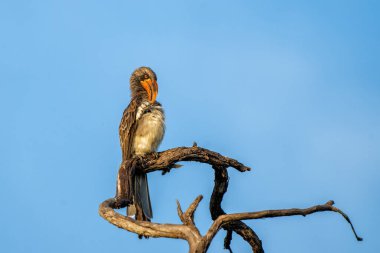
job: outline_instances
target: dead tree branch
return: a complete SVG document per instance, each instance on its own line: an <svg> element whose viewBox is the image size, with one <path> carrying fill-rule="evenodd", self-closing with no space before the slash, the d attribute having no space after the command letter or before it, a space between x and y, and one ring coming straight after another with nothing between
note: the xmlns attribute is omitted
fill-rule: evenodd
<svg viewBox="0 0 380 253"><path fill-rule="evenodd" d="M224 248L232 252L231 246L230 246L232 238L232 231L233 231L240 235L243 239L249 243L251 247L253 252L258 253L262 253L264 252L261 241L255 232L248 226L244 222L236 220L237 221L232 221L222 226L227 232L224 242ZM224 210L221 207L221 203L226 192L228 187L228 173L226 167L218 166L220 167L214 166L213 167L215 173L214 186L213 192L211 196L209 209L210 209L212 219L215 220L220 216L225 214Z"/></svg>
<svg viewBox="0 0 380 253"><path fill-rule="evenodd" d="M356 233L354 228L348 216L339 209L333 206L334 202L330 201L323 205L318 205L303 209L294 208L292 209L270 210L244 213L226 214L221 207L221 203L224 195L228 187L228 177L227 168L230 167L234 168L241 172L249 171L250 168L233 159L221 155L213 151L198 147L194 144L193 147L179 147L158 153L150 154L141 158L132 159L123 164L119 171L117 186L118 194L115 198L104 201L99 207L99 215L114 225L118 227L137 234L141 236L152 237L162 237L180 239L186 240L189 245L189 253L205 253L214 237L221 228L225 229L227 233L224 244L225 248L232 252L230 245L232 238L232 232L236 233L249 243L254 253L264 253L261 241L255 232L241 220L268 218L286 216L301 215L305 216L317 212L330 211L340 213L350 225L355 236L358 241L363 240ZM114 209L119 208L127 204L122 192L131 187L132 177L137 173L148 173L160 170L165 174L173 168L178 168L177 162L182 161L193 161L210 164L215 172L214 189L210 201L210 210L212 218L214 222L203 237L194 223L194 214L199 204L203 197L199 195L184 213L178 200L177 202L177 211L182 224L163 224L136 220L117 213Z"/></svg>
<svg viewBox="0 0 380 253"><path fill-rule="evenodd" d="M231 167L241 172L249 171L252 169L233 159L229 158L218 153L213 151L196 146L191 147L179 147L167 150L159 153L151 154L145 157L141 165L140 170L146 173L154 171L160 170L164 172L169 172L171 168L176 168L176 163L183 161L194 161L198 162L205 163L216 166Z"/></svg>
<svg viewBox="0 0 380 253"><path fill-rule="evenodd" d="M334 201L330 200L326 204L313 206L308 208L302 209L296 208L288 209L272 210L268 210L256 212L239 213L231 214L225 214L218 217L214 222L210 228L205 236L209 242L212 239L224 224L227 224L234 221L248 220L253 219L273 218L278 217L299 215L306 216L312 214L316 212L322 212L329 211L336 212L342 215L350 225L353 232L358 242L364 240L358 236L348 216L339 209L333 206Z"/></svg>

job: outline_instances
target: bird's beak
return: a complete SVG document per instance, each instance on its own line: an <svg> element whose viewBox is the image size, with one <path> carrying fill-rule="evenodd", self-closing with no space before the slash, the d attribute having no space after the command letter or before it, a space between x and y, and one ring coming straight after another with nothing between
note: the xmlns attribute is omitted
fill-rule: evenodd
<svg viewBox="0 0 380 253"><path fill-rule="evenodd" d="M155 102L158 92L158 85L156 81L149 78L143 81L141 81L141 84L146 91L148 95L148 99L151 104L152 104Z"/></svg>

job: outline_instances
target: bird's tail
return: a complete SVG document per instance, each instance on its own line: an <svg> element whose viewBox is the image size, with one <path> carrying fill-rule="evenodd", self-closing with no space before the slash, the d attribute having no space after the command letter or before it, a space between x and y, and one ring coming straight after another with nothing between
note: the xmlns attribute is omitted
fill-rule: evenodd
<svg viewBox="0 0 380 253"><path fill-rule="evenodd" d="M146 220L150 221L153 217L148 184L147 175L145 174L136 174L135 177L135 181L134 190L135 188L134 204L129 206L128 209L128 215L136 215L136 220Z"/></svg>

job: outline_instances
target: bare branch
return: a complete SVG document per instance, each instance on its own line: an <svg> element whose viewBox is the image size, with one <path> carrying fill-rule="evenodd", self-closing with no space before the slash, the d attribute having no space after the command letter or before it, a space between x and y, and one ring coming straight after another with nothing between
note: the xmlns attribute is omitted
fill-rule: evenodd
<svg viewBox="0 0 380 253"><path fill-rule="evenodd" d="M247 225L241 221L232 221L222 226L227 232L224 242L224 247L232 253L231 245L232 235L232 231L236 232L239 235L246 241L250 244L253 252L258 253L264 253L261 240L255 232ZM215 183L212 195L210 201L210 210L212 219L215 220L221 215L225 214L224 210L221 207L221 203L223 199L225 192L227 191L229 178L228 173L226 168L221 166L213 166L215 174ZM208 242L211 243L211 241Z"/></svg>
<svg viewBox="0 0 380 253"><path fill-rule="evenodd" d="M189 232L187 227L181 225L167 224L162 224L144 221L138 221L126 216L120 214L113 210L114 203L115 199L109 199L100 204L99 209L99 213L101 217L102 217L114 225L118 227L137 234L144 236L155 237L178 238L186 240L188 239Z"/></svg>
<svg viewBox="0 0 380 253"><path fill-rule="evenodd" d="M137 234L141 236L152 237L161 237L182 239L188 242L190 249L189 253L205 253L215 235L221 228L225 229L227 233L224 244L226 249L232 252L231 248L232 232L236 232L238 234L251 245L253 252L258 253L264 253L261 241L254 231L241 220L268 218L286 216L301 215L305 216L317 212L332 211L341 214L351 226L353 232L358 241L363 240L357 234L348 216L339 209L333 206L334 202L330 201L323 205L318 205L303 209L296 208L231 214L226 214L222 208L221 203L224 195L228 187L228 178L227 167L232 167L241 172L249 171L250 168L233 159L221 155L221 154L199 147L195 144L191 147L180 147L134 159L130 159L121 165L119 172L117 184L117 193L116 198L104 201L99 207L99 214L105 219L116 226ZM179 167L176 163L180 161L193 161L211 164L215 172L215 183L213 192L210 201L210 210L212 218L214 221L207 233L202 237L194 222L194 214L199 204L202 199L202 195L198 196L192 203L184 213L178 200L177 202L177 209L178 215L183 224L164 224L135 220L117 213L113 208L119 208L130 203L134 187L132 179L136 173L147 173L160 170L168 173L170 169Z"/></svg>
<svg viewBox="0 0 380 253"><path fill-rule="evenodd" d="M196 146L191 147L180 147L171 149L161 152L145 156L143 164L140 164L139 169L143 172L147 173L159 170L167 171L174 167L177 162L184 161L194 161L198 162L205 163L212 165L228 167L232 167L236 169L241 172L249 171L252 169L233 159L229 158L218 153L213 151Z"/></svg>
<svg viewBox="0 0 380 253"><path fill-rule="evenodd" d="M190 227L195 234L196 234L200 239L201 235L198 229L195 225L194 218L194 213L199 203L203 198L203 196L201 195L199 195L188 208L186 212L184 214L183 212L180 204L178 200L177 201L177 209L178 215L180 219L184 225Z"/></svg>
<svg viewBox="0 0 380 253"><path fill-rule="evenodd" d="M230 252L230 253L234 253L233 252L230 245L232 240L232 230L227 230L227 231L224 241L224 248Z"/></svg>
<svg viewBox="0 0 380 253"><path fill-rule="evenodd" d="M200 202L203 198L203 196L201 195L199 195L188 208L184 214L183 212L179 201L177 199L177 212L180 219L185 225L190 225L195 226L194 219L194 213Z"/></svg>
<svg viewBox="0 0 380 253"><path fill-rule="evenodd" d="M200 194L193 202L189 207L185 213L184 215L188 221L191 221L194 225L194 213L196 210L200 202L203 198L202 194L201 196Z"/></svg>
<svg viewBox="0 0 380 253"><path fill-rule="evenodd" d="M252 212L231 214L225 214L218 217L213 224L207 233L205 237L209 238L209 240L213 238L218 231L223 225L228 223L232 221L237 221L251 219L273 218L276 217L289 216L300 215L304 216L309 215L316 212L321 212L328 211L337 212L341 214L351 226L353 232L355 236L358 241L362 241L361 237L357 236L356 232L351 222L346 214L345 214L339 209L333 206L334 201L330 201L325 204L313 206L305 209L294 208L290 209L270 210L256 212Z"/></svg>
<svg viewBox="0 0 380 253"><path fill-rule="evenodd" d="M183 212L179 201L178 200L176 201L177 205L177 212L179 217L183 224L184 222L184 225L186 221L183 216Z"/></svg>

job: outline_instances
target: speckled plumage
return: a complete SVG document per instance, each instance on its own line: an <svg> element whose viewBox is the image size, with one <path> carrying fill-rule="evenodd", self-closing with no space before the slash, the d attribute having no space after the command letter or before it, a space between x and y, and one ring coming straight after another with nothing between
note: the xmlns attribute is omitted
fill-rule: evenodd
<svg viewBox="0 0 380 253"><path fill-rule="evenodd" d="M160 144L163 138L165 130L164 119L165 121L164 113L160 104L157 102L151 105L147 111L143 112L137 123L137 127L133 143L132 151L134 155L143 155L147 153L155 152Z"/></svg>
<svg viewBox="0 0 380 253"><path fill-rule="evenodd" d="M156 151L163 138L165 130L165 126L164 122L165 118L161 104L155 101L153 103L149 102L149 95L146 90L142 87L141 82L146 79L150 79L156 81L156 75L150 68L142 67L134 71L130 79L131 98L131 102L125 110L119 128L119 133L122 152L122 159L123 161L139 156ZM152 218L152 213L146 174L137 174L135 177L135 188L134 204L128 208L128 215L136 214L136 219L148 220Z"/></svg>

